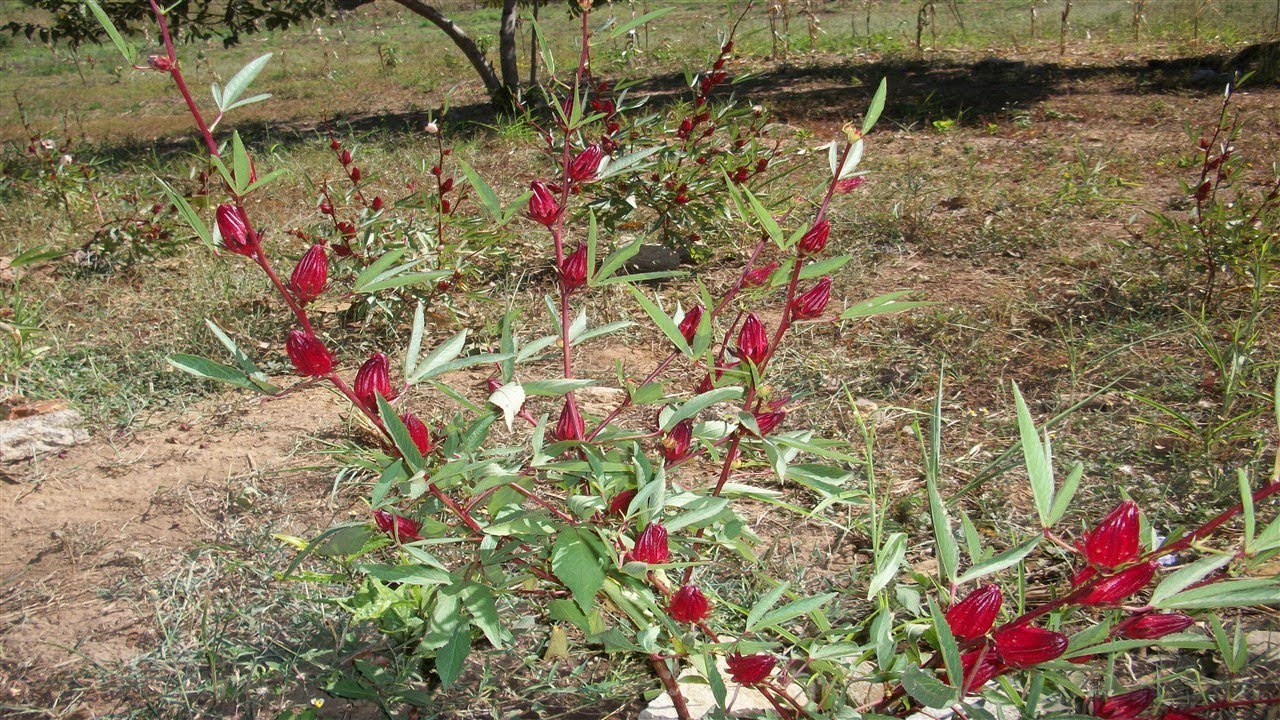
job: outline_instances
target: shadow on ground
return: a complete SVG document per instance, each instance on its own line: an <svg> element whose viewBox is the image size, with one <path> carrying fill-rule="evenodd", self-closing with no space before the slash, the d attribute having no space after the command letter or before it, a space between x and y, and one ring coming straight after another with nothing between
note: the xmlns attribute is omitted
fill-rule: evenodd
<svg viewBox="0 0 1280 720"><path fill-rule="evenodd" d="M1252 60L1248 50L1235 55L1211 54L1169 60L1139 59L1111 64L1069 65L991 57L972 62L925 59L887 59L873 62L811 57L806 65L784 64L749 76L732 87L741 100L768 105L782 121L832 121L860 116L872 89L885 77L891 89L883 120L905 127L944 118L963 125L992 122L1029 109L1040 102L1072 92L1076 85L1109 77L1113 93L1215 95L1238 72L1248 70ZM426 111L352 114L331 117L329 124L341 132L356 135L375 134L392 141L404 136L418 136L431 115ZM135 163L138 155L154 153L161 159L193 149L192 137L173 137L152 141L135 140L97 147L98 157L109 165ZM325 130L320 123L241 123L236 127L249 145L296 144L312 141ZM464 138L484 133L499 117L488 103L477 102L451 106L445 118L453 137ZM666 73L632 85L631 95L649 95L649 108L662 108L688 101L684 73Z"/></svg>

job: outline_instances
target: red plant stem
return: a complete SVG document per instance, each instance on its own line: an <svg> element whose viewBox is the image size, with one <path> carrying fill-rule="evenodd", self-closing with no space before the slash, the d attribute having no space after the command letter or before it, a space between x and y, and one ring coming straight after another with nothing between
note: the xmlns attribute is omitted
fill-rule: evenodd
<svg viewBox="0 0 1280 720"><path fill-rule="evenodd" d="M164 43L167 55L172 67L169 72L175 83L197 125L210 155L218 157L218 147L211 131L198 108L179 68L177 55L164 13L161 9L156 0L148 0L159 27Z"/></svg>
<svg viewBox="0 0 1280 720"><path fill-rule="evenodd" d="M693 720L689 709L681 691L677 680L666 663L665 659L659 653L651 653L649 657L656 674L664 686L676 712L677 716L680 720Z"/></svg>
<svg viewBox="0 0 1280 720"><path fill-rule="evenodd" d="M252 257L268 276L278 292L288 305L303 329L309 334L314 335L314 331L304 308L296 301L275 272L260 245ZM254 234L256 240L256 230Z"/></svg>
<svg viewBox="0 0 1280 720"><path fill-rule="evenodd" d="M509 487L526 497L550 512L563 521L571 525L575 525L579 524L578 520L564 512L532 492L516 483L510 483Z"/></svg>
<svg viewBox="0 0 1280 720"><path fill-rule="evenodd" d="M1243 511L1243 503L1237 503L1191 533L1176 541L1144 554L1139 560L1147 561L1168 555L1190 547L1194 541L1207 536L1234 516ZM1265 499L1280 492L1280 480L1273 480L1272 482L1252 494L1252 501L1255 505Z"/></svg>

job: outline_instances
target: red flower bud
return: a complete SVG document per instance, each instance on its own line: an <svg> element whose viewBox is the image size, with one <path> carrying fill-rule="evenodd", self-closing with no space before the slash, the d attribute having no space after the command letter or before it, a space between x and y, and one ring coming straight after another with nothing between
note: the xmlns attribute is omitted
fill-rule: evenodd
<svg viewBox="0 0 1280 720"><path fill-rule="evenodd" d="M704 308L700 303L689 309L679 323L678 328L687 343L692 343L704 313Z"/></svg>
<svg viewBox="0 0 1280 720"><path fill-rule="evenodd" d="M356 233L356 228L354 224L348 221L342 221L337 224L337 228L342 235L347 239L350 239L354 237Z"/></svg>
<svg viewBox="0 0 1280 720"><path fill-rule="evenodd" d="M375 196L373 200L370 205L371 210L375 212L381 211L384 207L384 203L383 199L379 196Z"/></svg>
<svg viewBox="0 0 1280 720"><path fill-rule="evenodd" d="M356 375L353 388L355 394L364 405L370 409L377 410L376 394L389 401L395 398L395 394L391 386L389 374L389 360L387 354L376 352L360 367Z"/></svg>
<svg viewBox="0 0 1280 720"><path fill-rule="evenodd" d="M388 534L402 542L410 542L422 540L419 534L421 527L421 523L405 517L399 516L383 510L374 510L373 514L376 526L383 532Z"/></svg>
<svg viewBox="0 0 1280 720"><path fill-rule="evenodd" d="M432 453L435 449L429 430L422 420L412 413L405 412L399 416L401 421L405 426L415 446L424 457Z"/></svg>
<svg viewBox="0 0 1280 720"><path fill-rule="evenodd" d="M693 123L691 118L686 117L681 122L677 130L677 137L683 140L688 138L693 129Z"/></svg>
<svg viewBox="0 0 1280 720"><path fill-rule="evenodd" d="M360 168L357 166L351 166L350 168L349 177L353 183L358 183L361 181L362 175Z"/></svg>
<svg viewBox="0 0 1280 720"><path fill-rule="evenodd" d="M353 158L352 154L349 149L343 149L340 154L340 159L341 163L345 166L351 164Z"/></svg>
<svg viewBox="0 0 1280 720"><path fill-rule="evenodd" d="M692 438L693 420L688 418L678 423L661 441L661 452L667 464L674 463L684 459L688 456Z"/></svg>
<svg viewBox="0 0 1280 720"><path fill-rule="evenodd" d="M1097 582L1078 602L1083 605L1101 605L1117 603L1145 587L1154 576L1157 563L1152 560L1126 569Z"/></svg>
<svg viewBox="0 0 1280 720"><path fill-rule="evenodd" d="M614 496L611 500L606 511L606 515L620 517L624 516L629 508L630 504L637 494L635 489L624 491Z"/></svg>
<svg viewBox="0 0 1280 720"><path fill-rule="evenodd" d="M1135 718L1149 707L1155 698L1156 690L1149 688L1144 688L1126 693L1105 698L1091 698L1087 706L1087 712L1095 717L1105 720L1130 720Z"/></svg>
<svg viewBox="0 0 1280 720"><path fill-rule="evenodd" d="M174 68L174 64L168 56L154 55L149 55L147 61L148 66L155 70L163 72L171 72Z"/></svg>
<svg viewBox="0 0 1280 720"><path fill-rule="evenodd" d="M334 209L330 203L326 200L322 200L318 206L319 210L322 214L332 216L334 213Z"/></svg>
<svg viewBox="0 0 1280 720"><path fill-rule="evenodd" d="M1002 592L997 585L989 584L979 587L949 609L945 617L952 634L960 641L966 641L985 635L992 628L1001 608L1003 597Z"/></svg>
<svg viewBox="0 0 1280 720"><path fill-rule="evenodd" d="M441 199L441 212L448 215L451 211L451 205L450 201L446 199Z"/></svg>
<svg viewBox="0 0 1280 720"><path fill-rule="evenodd" d="M998 630L994 635L996 650L1003 662L1013 667L1026 668L1055 659L1064 653L1068 646L1068 638L1060 633L1031 626L1021 625Z"/></svg>
<svg viewBox="0 0 1280 720"><path fill-rule="evenodd" d="M1137 557L1139 550L1139 510L1134 502L1126 500L1105 517L1092 532L1085 536L1082 548L1089 562L1107 570L1113 569Z"/></svg>
<svg viewBox="0 0 1280 720"><path fill-rule="evenodd" d="M786 411L773 411L760 413L753 415L760 432L759 436L763 438L773 432L784 420L786 415Z"/></svg>
<svg viewBox="0 0 1280 720"><path fill-rule="evenodd" d="M336 138L332 138L330 144L330 148L335 151L339 150L341 148L341 144Z"/></svg>
<svg viewBox="0 0 1280 720"><path fill-rule="evenodd" d="M533 193L528 205L528 214L529 218L548 227L556 223L561 212L561 208L550 190L544 182L538 180L532 182L530 187Z"/></svg>
<svg viewBox="0 0 1280 720"><path fill-rule="evenodd" d="M251 229L244 209L239 206L225 203L218 206L215 214L217 225L224 247L231 252L251 257L258 249L257 239Z"/></svg>
<svg viewBox="0 0 1280 720"><path fill-rule="evenodd" d="M290 330L286 344L286 350L297 372L301 375L315 377L327 375L332 371L332 358L322 342L313 335L298 329Z"/></svg>
<svg viewBox="0 0 1280 720"><path fill-rule="evenodd" d="M726 658L729 674L734 681L741 685L753 685L761 683L771 674L777 663L777 659L772 655L757 654L745 656L736 653L730 655Z"/></svg>
<svg viewBox="0 0 1280 720"><path fill-rule="evenodd" d="M755 170L756 173L761 173L768 169L769 162L769 158L759 158L756 163Z"/></svg>
<svg viewBox="0 0 1280 720"><path fill-rule="evenodd" d="M562 287L565 293L572 293L586 284L588 272L587 263L587 245L581 242L575 251L564 258L560 271L560 276Z"/></svg>
<svg viewBox="0 0 1280 720"><path fill-rule="evenodd" d="M848 194L862 185L865 181L865 177L860 175L839 180L836 182L834 190L837 194Z"/></svg>
<svg viewBox="0 0 1280 720"><path fill-rule="evenodd" d="M627 556L626 560L652 564L662 564L667 562L670 556L668 544L668 534L665 528L659 523L651 523L646 526L637 539L634 548Z"/></svg>
<svg viewBox="0 0 1280 720"><path fill-rule="evenodd" d="M766 359L769 353L769 341L765 328L756 313L749 313L739 333L737 341L737 356L758 365Z"/></svg>
<svg viewBox="0 0 1280 720"><path fill-rule="evenodd" d="M791 310L793 319L806 320L818 317L822 314L830 299L832 282L830 276L824 276L814 287L793 299Z"/></svg>
<svg viewBox="0 0 1280 720"><path fill-rule="evenodd" d="M695 392L701 394L709 391L715 387L710 373L707 373L700 382ZM741 363L733 361L726 366L717 366L715 373L715 380L719 380L724 374L725 370L732 369Z"/></svg>
<svg viewBox="0 0 1280 720"><path fill-rule="evenodd" d="M757 288L766 285L769 281L772 275L778 268L780 264L778 261L773 261L765 265L750 270L744 277L742 284L743 288Z"/></svg>
<svg viewBox="0 0 1280 720"><path fill-rule="evenodd" d="M802 257L817 254L823 251L827 243L830 233L830 222L824 217L804 234L797 245L797 251Z"/></svg>
<svg viewBox="0 0 1280 720"><path fill-rule="evenodd" d="M453 177L446 178L441 184L440 189L440 193L447 193L451 191L454 186L455 182Z"/></svg>
<svg viewBox="0 0 1280 720"><path fill-rule="evenodd" d="M1184 630L1196 622L1193 617L1179 613L1145 613L1130 617L1124 621L1115 629L1114 633L1122 637L1134 639L1155 639Z"/></svg>
<svg viewBox="0 0 1280 720"><path fill-rule="evenodd" d="M557 441L583 440L585 434L585 423L574 402L571 398L566 400L558 421L553 431L553 438Z"/></svg>
<svg viewBox="0 0 1280 720"><path fill-rule="evenodd" d="M599 145L593 143L571 160L568 169L568 179L572 182L584 182L592 180L595 176L603 159L603 152Z"/></svg>
<svg viewBox="0 0 1280 720"><path fill-rule="evenodd" d="M668 605L667 611L671 618L679 622L690 623L696 623L707 617L710 612L710 604L700 589L693 585L684 585L673 595Z"/></svg>
<svg viewBox="0 0 1280 720"><path fill-rule="evenodd" d="M731 39L723 45L721 49L721 54L726 55L732 52L734 48L734 43Z"/></svg>
<svg viewBox="0 0 1280 720"><path fill-rule="evenodd" d="M323 244L317 244L310 247L298 262L290 277L290 288L297 299L304 304L310 302L323 293L327 282L328 266L328 259Z"/></svg>

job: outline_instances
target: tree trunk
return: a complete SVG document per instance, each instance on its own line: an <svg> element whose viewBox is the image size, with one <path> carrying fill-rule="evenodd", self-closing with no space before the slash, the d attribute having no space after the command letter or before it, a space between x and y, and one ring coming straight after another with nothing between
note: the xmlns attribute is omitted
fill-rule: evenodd
<svg viewBox="0 0 1280 720"><path fill-rule="evenodd" d="M495 106L500 109L509 108L515 86L509 87L500 79L491 62L470 37L455 23L433 6L418 0L394 0L399 4L412 12L425 18L442 30L463 53L470 62L482 81ZM508 4L515 7L515 0L507 0ZM506 10L504 6L504 19Z"/></svg>
<svg viewBox="0 0 1280 720"><path fill-rule="evenodd" d="M517 0L504 0L499 31L499 50L502 81L506 91L513 96L519 86L519 75L517 59L517 21L518 17Z"/></svg>

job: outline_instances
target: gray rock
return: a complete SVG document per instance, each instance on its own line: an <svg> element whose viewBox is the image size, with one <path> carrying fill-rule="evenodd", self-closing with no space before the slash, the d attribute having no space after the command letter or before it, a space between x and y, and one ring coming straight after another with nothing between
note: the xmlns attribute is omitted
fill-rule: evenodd
<svg viewBox="0 0 1280 720"><path fill-rule="evenodd" d="M9 462L31 458L41 454L60 451L85 441L90 436L82 426L84 420L78 411L67 408L48 413L0 421L0 461Z"/></svg>

